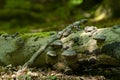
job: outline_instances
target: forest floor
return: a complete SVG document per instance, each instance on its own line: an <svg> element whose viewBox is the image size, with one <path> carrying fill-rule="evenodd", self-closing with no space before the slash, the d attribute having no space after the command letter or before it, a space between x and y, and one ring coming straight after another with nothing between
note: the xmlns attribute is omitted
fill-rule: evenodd
<svg viewBox="0 0 120 80"><path fill-rule="evenodd" d="M5 67L0 67L0 80L106 80L104 76L98 75L94 76L90 75L76 75L74 74L68 75L61 72L50 70L46 71L45 69L45 71L40 69L30 68L26 70L23 72L19 73L18 71L20 67L12 67L9 65Z"/></svg>

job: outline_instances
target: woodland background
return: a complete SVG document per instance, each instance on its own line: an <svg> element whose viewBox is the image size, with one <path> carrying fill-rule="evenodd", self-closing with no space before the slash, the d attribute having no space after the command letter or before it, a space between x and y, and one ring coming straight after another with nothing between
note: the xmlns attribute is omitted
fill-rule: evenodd
<svg viewBox="0 0 120 80"><path fill-rule="evenodd" d="M22 33L27 32L31 32L50 31L58 31L62 29L68 25L69 24L73 22L84 18L88 18L90 20L88 24L91 25L99 27L107 27L111 26L115 24L119 24L120 22L119 20L120 16L120 10L119 12L120 6L120 2L119 0L113 1L115 0L0 0L0 32L4 32L11 33L18 32Z"/></svg>

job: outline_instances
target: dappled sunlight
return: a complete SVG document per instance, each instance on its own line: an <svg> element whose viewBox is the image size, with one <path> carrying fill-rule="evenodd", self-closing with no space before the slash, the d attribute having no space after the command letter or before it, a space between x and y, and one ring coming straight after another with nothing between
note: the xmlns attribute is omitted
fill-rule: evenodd
<svg viewBox="0 0 120 80"><path fill-rule="evenodd" d="M80 35L82 36L86 36L87 34L88 33L84 32Z"/></svg>
<svg viewBox="0 0 120 80"><path fill-rule="evenodd" d="M95 15L95 17L90 21L97 21L95 22L100 21L108 18L112 15L111 11L112 10L108 8L107 10L103 8L105 7L101 6L96 10Z"/></svg>
<svg viewBox="0 0 120 80"><path fill-rule="evenodd" d="M105 19L106 15L106 13L104 12L102 13L98 16L93 19L93 21L99 21L103 19Z"/></svg>

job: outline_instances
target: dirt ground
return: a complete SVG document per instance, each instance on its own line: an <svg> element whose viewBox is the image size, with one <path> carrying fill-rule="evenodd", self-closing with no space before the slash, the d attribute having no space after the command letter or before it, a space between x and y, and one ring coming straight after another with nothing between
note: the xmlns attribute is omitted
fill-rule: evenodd
<svg viewBox="0 0 120 80"><path fill-rule="evenodd" d="M105 80L105 77L100 75L93 76L89 75L76 75L74 74L68 75L61 72L56 71L52 70L47 69L49 70L43 70L39 68L37 69L33 68L29 68L21 72L19 72L20 68L21 67L12 67L11 65L7 65L9 66L3 67L1 65L0 70L0 80Z"/></svg>

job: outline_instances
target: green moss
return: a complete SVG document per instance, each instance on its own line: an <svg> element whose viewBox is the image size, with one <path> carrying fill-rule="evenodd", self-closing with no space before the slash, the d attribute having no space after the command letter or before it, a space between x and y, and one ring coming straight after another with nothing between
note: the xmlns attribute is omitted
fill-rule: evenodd
<svg viewBox="0 0 120 80"><path fill-rule="evenodd" d="M48 39L48 38L50 35L56 33L54 32L42 32L38 33L32 33L20 34L19 36L13 37L10 35L6 36L8 37L1 36L0 39L0 45L3 45L0 48L1 52L0 50L0 62L1 60L0 64L1 62L5 63L5 65L11 64L15 66L18 65L20 65L24 63L40 48L40 46L45 44ZM45 54L43 53L35 63L36 65L37 63L38 67L40 62L40 66L45 65ZM18 60L20 59L22 58L22 60ZM5 35L4 33L3 35ZM34 64L33 66L35 66Z"/></svg>
<svg viewBox="0 0 120 80"><path fill-rule="evenodd" d="M40 38L48 37L52 34L53 34L57 33L53 31L49 32L45 32L33 33L29 33L21 34L22 38L25 39L29 38L30 37L42 37Z"/></svg>
<svg viewBox="0 0 120 80"><path fill-rule="evenodd" d="M6 34L6 32L2 31L1 30L0 34Z"/></svg>

